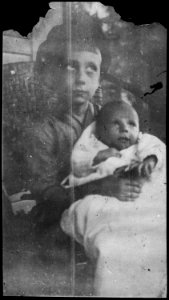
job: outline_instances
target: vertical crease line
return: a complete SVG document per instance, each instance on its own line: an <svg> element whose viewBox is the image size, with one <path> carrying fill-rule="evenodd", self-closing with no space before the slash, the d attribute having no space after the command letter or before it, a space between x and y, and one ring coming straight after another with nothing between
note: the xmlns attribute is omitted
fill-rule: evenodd
<svg viewBox="0 0 169 300"><path fill-rule="evenodd" d="M67 35L67 48L68 60L68 64L69 64L71 56L72 50L72 44L71 17L71 2L67 2L66 5L66 21L67 27L66 25ZM75 242L73 238L71 240L71 288L72 296L76 295L75 294L75 250ZM72 117L73 113L72 104L72 89L70 88L71 86L71 74L68 73L68 83L69 88L68 93L70 94L69 97L71 103L70 104L71 125L70 127L71 147L71 152L72 154L73 144L73 133L72 128L73 128L72 124L73 122ZM74 200L74 188L72 188L71 193L71 204L73 204ZM70 161L71 169L73 171L72 161ZM73 220L73 224L75 224L74 221L74 217ZM74 233L73 231L73 235L74 237Z"/></svg>

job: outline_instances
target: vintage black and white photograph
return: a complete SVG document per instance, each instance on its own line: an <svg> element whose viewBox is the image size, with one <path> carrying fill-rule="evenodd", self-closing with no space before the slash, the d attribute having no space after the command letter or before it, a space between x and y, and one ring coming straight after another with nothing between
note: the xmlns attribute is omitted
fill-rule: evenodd
<svg viewBox="0 0 169 300"><path fill-rule="evenodd" d="M167 298L166 207L166 113L167 25L155 18L148 23L141 23L124 18L112 2L108 5L101 2L49 2L45 15L41 16L40 8L38 20L26 37L13 26L3 31L2 79L2 196L3 296L77 297L144 298Z"/></svg>

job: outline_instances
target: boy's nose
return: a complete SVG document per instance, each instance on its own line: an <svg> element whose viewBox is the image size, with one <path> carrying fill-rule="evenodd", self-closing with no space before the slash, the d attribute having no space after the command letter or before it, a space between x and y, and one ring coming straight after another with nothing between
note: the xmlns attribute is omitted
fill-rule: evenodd
<svg viewBox="0 0 169 300"><path fill-rule="evenodd" d="M84 70L82 69L81 69L77 71L76 76L76 83L79 84L85 84L86 82L86 75Z"/></svg>

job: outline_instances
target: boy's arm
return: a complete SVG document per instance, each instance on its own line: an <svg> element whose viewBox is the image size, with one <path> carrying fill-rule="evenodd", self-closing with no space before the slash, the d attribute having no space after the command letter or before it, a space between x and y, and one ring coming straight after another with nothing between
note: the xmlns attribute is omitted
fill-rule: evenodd
<svg viewBox="0 0 169 300"><path fill-rule="evenodd" d="M68 155L67 160L70 161L69 150L70 146L67 139L65 138L64 127L59 125L59 122L57 127L59 132L59 136L52 126L48 124L44 124L36 126L35 125L33 129L29 129L27 133L28 138L27 155L27 163L28 169L30 176L29 188L34 198L37 202L37 205L32 209L31 214L36 225L45 224L47 225L59 221L62 213L64 209L68 208L71 202L71 191L63 188L60 184L58 176L59 176L59 171L62 167L64 163L62 157L65 158L65 155Z"/></svg>
<svg viewBox="0 0 169 300"><path fill-rule="evenodd" d="M35 197L38 202L42 202L47 200L53 200L57 201L58 196L61 188L60 187L58 175L59 175L59 170L63 167L63 162L59 154L62 149L62 156L68 155L67 152L69 152L70 145L67 144L62 147L61 142L61 138L57 138L63 134L62 127L58 125L59 135L56 129L55 131L49 123L43 123L45 124L35 125L33 129L28 130L27 134L28 138L28 146L26 151L27 153L26 157L27 161L28 170L30 174L30 180L29 184L31 192Z"/></svg>
<svg viewBox="0 0 169 300"><path fill-rule="evenodd" d="M74 176L79 177L83 177L88 175L91 173L93 173L92 166L93 155L94 155L92 150L89 149L83 145L76 145L74 149L73 150L71 159L72 163L72 172Z"/></svg>
<svg viewBox="0 0 169 300"><path fill-rule="evenodd" d="M98 151L99 146L97 141L94 136L94 135L90 133L94 130L95 122L94 122L88 126L83 132L79 139L74 146L71 157L73 175L77 177L83 177L88 175L94 172L92 168L93 159L96 155Z"/></svg>
<svg viewBox="0 0 169 300"><path fill-rule="evenodd" d="M139 196L142 190L142 188L143 182L137 178L137 179L129 177L130 178L119 178L111 175L111 176L106 177L98 180L97 181L93 181L83 185L75 187L74 191L75 197L76 199L80 199L87 195L94 194L102 195L105 196L116 197L118 200L123 201L132 201L136 200Z"/></svg>

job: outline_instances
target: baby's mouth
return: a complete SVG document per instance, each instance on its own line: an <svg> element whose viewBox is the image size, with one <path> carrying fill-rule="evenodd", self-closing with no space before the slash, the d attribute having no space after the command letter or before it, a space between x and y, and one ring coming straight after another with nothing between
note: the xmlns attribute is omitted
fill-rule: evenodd
<svg viewBox="0 0 169 300"><path fill-rule="evenodd" d="M127 137L121 137L118 139L121 145L126 146L130 145L130 139Z"/></svg>

